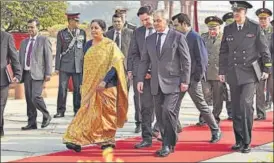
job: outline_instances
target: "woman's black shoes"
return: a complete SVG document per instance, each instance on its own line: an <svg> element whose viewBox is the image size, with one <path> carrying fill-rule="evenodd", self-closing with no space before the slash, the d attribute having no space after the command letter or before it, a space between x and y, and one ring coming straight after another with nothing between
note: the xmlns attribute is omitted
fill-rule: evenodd
<svg viewBox="0 0 274 163"><path fill-rule="evenodd" d="M74 150L76 152L81 152L81 147L82 146L71 143L66 143L66 147L69 149Z"/></svg>

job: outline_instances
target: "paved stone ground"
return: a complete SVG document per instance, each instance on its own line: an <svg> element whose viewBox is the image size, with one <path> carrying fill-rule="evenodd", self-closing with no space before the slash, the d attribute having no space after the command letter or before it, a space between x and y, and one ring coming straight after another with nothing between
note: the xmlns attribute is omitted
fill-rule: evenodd
<svg viewBox="0 0 274 163"><path fill-rule="evenodd" d="M39 129L30 131L21 131L21 127L26 125L27 121L26 112L26 104L24 100L9 100L5 112L5 137L1 139L1 162L5 162L25 158L25 157L36 156L66 150L65 146L62 143L62 135L73 117L72 99L72 95L68 94L68 102L66 116L65 118L57 119L53 119L51 123L47 128L43 129L40 128L42 117L41 113L38 110L38 116L37 120ZM241 162L254 161L252 162L262 161L269 162L269 160L273 159L273 143L272 143L258 147L249 154L234 153L208 160L210 162ZM199 113L188 95L187 95L183 102L180 114L180 119L183 126L192 125L197 122ZM128 117L129 121L124 128L118 130L117 135L117 139L123 139L129 137L139 136L141 134L135 134L134 131L135 126L134 121L134 114L133 99L130 97ZM51 115L53 116L56 111L56 98L46 98L45 100ZM224 108L221 118L226 118L226 111ZM132 97L132 89L129 96Z"/></svg>

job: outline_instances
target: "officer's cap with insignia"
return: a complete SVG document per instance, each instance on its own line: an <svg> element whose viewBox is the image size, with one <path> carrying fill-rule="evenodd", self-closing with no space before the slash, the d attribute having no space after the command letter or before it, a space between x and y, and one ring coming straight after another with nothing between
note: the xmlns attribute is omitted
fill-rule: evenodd
<svg viewBox="0 0 274 163"><path fill-rule="evenodd" d="M79 13L66 13L66 15L68 19L72 19L76 21L79 21L80 19L79 15L81 14Z"/></svg>
<svg viewBox="0 0 274 163"><path fill-rule="evenodd" d="M272 16L272 13L269 9L265 8L261 8L256 11L256 15L260 18L261 17L268 17Z"/></svg>
<svg viewBox="0 0 274 163"><path fill-rule="evenodd" d="M230 3L232 6L232 10L235 11L241 9L246 9L244 10L249 9L253 7L249 2L245 1L230 1Z"/></svg>
<svg viewBox="0 0 274 163"><path fill-rule="evenodd" d="M233 14L232 12L230 12L226 13L224 16L223 14L222 20L228 24L232 23L234 21Z"/></svg>
<svg viewBox="0 0 274 163"><path fill-rule="evenodd" d="M115 14L123 14L127 13L128 8L127 10L127 8L119 7L115 9Z"/></svg>
<svg viewBox="0 0 274 163"><path fill-rule="evenodd" d="M223 24L223 22L219 17L215 16L210 16L206 18L205 21L205 25L206 23L208 27L214 27L219 26Z"/></svg>

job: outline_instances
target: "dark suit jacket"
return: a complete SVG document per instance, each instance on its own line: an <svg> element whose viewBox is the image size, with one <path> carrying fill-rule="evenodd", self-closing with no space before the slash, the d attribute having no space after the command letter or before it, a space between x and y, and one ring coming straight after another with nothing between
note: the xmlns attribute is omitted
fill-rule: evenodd
<svg viewBox="0 0 274 163"><path fill-rule="evenodd" d="M267 45L266 38L258 23L252 21L247 18L244 25L242 30L238 31L236 22L229 25L224 28L224 33L222 41L220 50L219 63L220 67L219 72L220 75L227 75L227 82L232 85L239 85L256 82L259 80L257 77L252 64L254 61L258 61L261 55L264 65L267 65L267 63L271 63L271 59L269 49ZM271 67L264 66L262 71L269 73L271 68Z"/></svg>
<svg viewBox="0 0 274 163"><path fill-rule="evenodd" d="M127 28L123 28L123 30L121 32L121 50L125 57L124 64L127 69L127 61L128 51L130 44L131 39L133 32L133 30ZM107 31L105 35L110 39L113 40L114 36L115 29L114 31L114 29L110 29L112 30Z"/></svg>
<svg viewBox="0 0 274 163"><path fill-rule="evenodd" d="M160 87L164 94L169 94L173 93L180 92L180 84L182 83L189 84L190 80L191 64L191 58L189 52L188 46L184 35L174 30L170 29L169 30L162 48L160 58L157 54L156 50L156 46L157 32L147 37L142 54L140 64L138 70L138 81L143 82L147 71L151 63L151 91L152 95L157 95Z"/></svg>
<svg viewBox="0 0 274 163"><path fill-rule="evenodd" d="M127 71L132 71L133 75L133 76L137 76L139 64L141 58L141 54L143 50L143 46L145 41L145 38L146 28L144 26L137 28L133 33L133 35L131 40L130 47L128 52L127 65Z"/></svg>
<svg viewBox="0 0 274 163"><path fill-rule="evenodd" d="M50 76L52 72L52 59L53 61L52 54L52 46L50 41L47 37L39 35L38 35L36 39L35 43L33 46L31 60L31 67L30 71L32 79L35 80L44 80L45 76ZM22 40L19 52L20 61L21 65L21 69L24 70L25 62L26 49L29 41L29 38ZM24 80L20 81L23 82L23 81Z"/></svg>
<svg viewBox="0 0 274 163"><path fill-rule="evenodd" d="M19 57L16 49L14 44L14 40L11 34L7 33L8 32L1 31L1 59L0 66L1 64L0 75L0 86L8 86L9 84L6 72L5 73L5 69L7 65L7 59L11 61L12 69L15 76L18 80L21 80L22 73L19 61Z"/></svg>
<svg viewBox="0 0 274 163"><path fill-rule="evenodd" d="M204 77L207 69L208 63L208 53L204 42L201 36L196 32L192 30L190 30L186 37L189 50L191 57L191 78L198 82L199 81Z"/></svg>

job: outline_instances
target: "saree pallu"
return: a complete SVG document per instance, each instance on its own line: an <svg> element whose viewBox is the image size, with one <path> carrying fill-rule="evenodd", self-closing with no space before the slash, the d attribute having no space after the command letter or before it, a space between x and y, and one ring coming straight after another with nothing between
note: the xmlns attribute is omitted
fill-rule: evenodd
<svg viewBox="0 0 274 163"><path fill-rule="evenodd" d="M117 128L122 128L127 119L128 97L127 84L123 62L124 56L120 50L113 41L105 37L100 43L90 48L85 55L84 62L83 82L81 90L82 99L81 103L81 107L69 126L63 137L63 143L73 143L79 145L87 145L96 143L113 142ZM96 89L99 84L103 80L107 73L112 67L116 70L118 83L116 87L107 88L100 91Z"/></svg>

